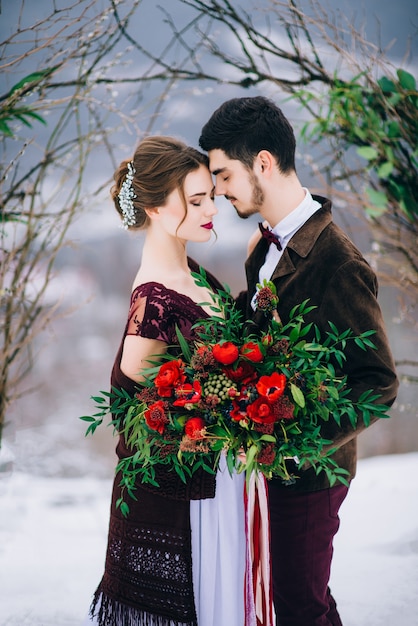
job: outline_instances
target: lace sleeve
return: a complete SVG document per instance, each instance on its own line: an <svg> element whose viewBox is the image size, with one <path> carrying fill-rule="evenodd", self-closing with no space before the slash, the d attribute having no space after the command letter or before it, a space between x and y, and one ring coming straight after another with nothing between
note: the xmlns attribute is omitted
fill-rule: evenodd
<svg viewBox="0 0 418 626"><path fill-rule="evenodd" d="M157 284L147 283L136 288L132 294L131 302L125 334L139 336L150 339L160 340L168 344L172 343L174 328L174 322L172 312L172 304L166 292Z"/></svg>

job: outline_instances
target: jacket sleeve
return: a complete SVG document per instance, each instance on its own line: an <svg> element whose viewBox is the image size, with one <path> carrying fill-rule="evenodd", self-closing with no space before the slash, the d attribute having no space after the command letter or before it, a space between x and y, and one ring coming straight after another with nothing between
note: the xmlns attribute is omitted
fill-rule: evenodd
<svg viewBox="0 0 418 626"><path fill-rule="evenodd" d="M241 312L243 315L245 320L246 317L247 309L247 304L248 292L246 291L241 291L235 299L235 302L237 310Z"/></svg>
<svg viewBox="0 0 418 626"><path fill-rule="evenodd" d="M319 325L321 329L329 329L328 320L332 320L340 333L349 328L357 335L372 329L377 332L370 337L377 349L367 348L365 351L358 347L354 341L348 341L345 350L346 359L342 373L347 376L347 386L351 389L350 398L355 402L367 389L380 396L377 402L391 407L396 397L399 384L381 310L377 300L378 287L374 272L364 260L349 260L339 267L328 284L319 309ZM360 418L354 430L348 421L340 428L333 419L327 426L327 434L331 435L335 446L339 447L357 435L366 427Z"/></svg>

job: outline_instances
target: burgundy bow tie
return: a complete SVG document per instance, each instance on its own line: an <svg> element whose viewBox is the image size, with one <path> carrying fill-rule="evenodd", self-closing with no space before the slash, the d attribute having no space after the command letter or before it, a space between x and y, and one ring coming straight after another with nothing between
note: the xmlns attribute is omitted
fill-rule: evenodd
<svg viewBox="0 0 418 626"><path fill-rule="evenodd" d="M269 243L269 244L273 243L277 248L278 250L282 250L282 246L279 238L274 232L269 229L265 227L264 227L262 223L259 223L258 225L262 235Z"/></svg>

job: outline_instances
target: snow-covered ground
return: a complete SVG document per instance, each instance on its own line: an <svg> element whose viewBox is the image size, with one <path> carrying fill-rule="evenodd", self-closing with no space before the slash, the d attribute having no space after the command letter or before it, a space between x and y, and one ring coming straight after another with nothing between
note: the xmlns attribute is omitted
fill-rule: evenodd
<svg viewBox="0 0 418 626"><path fill-rule="evenodd" d="M83 478L49 478L16 471L0 473L0 626L80 626L86 614L92 593L102 573L106 540L111 483L109 479ZM336 539L331 586L338 603L345 626L418 626L418 453L376 457L360 461L357 476L341 512L341 529Z"/></svg>

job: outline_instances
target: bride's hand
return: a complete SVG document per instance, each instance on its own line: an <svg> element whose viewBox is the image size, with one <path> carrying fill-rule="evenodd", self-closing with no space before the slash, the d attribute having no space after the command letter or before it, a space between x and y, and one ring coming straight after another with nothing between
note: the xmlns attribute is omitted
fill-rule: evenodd
<svg viewBox="0 0 418 626"><path fill-rule="evenodd" d="M237 456L237 457L242 464L245 464L246 462L246 454L243 448L240 448L239 452Z"/></svg>

